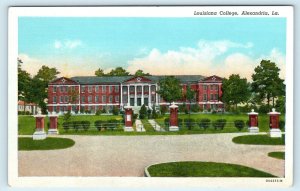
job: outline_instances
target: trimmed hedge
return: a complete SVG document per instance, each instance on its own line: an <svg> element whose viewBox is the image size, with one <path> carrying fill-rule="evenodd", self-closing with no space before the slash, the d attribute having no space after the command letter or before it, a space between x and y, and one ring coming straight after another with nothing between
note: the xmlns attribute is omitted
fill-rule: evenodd
<svg viewBox="0 0 300 191"><path fill-rule="evenodd" d="M205 130L210 127L211 123L211 120L207 118L203 118L205 119L201 119L199 122L199 127L203 128Z"/></svg>
<svg viewBox="0 0 300 191"><path fill-rule="evenodd" d="M236 128L240 131L245 127L245 124L243 120L235 120L234 123Z"/></svg>
<svg viewBox="0 0 300 191"><path fill-rule="evenodd" d="M64 130L67 131L70 129L74 129L76 131L80 130L84 130L87 131L90 127L90 121L72 121L68 122L63 122L62 127L63 125Z"/></svg>
<svg viewBox="0 0 300 191"><path fill-rule="evenodd" d="M212 123L212 124L215 130L219 129L222 130L223 130L226 124L226 120L224 119L219 119L215 121Z"/></svg>

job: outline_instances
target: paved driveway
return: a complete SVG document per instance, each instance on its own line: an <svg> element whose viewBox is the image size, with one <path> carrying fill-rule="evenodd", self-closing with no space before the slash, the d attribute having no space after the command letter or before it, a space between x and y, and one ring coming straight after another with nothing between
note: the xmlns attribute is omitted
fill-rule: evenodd
<svg viewBox="0 0 300 191"><path fill-rule="evenodd" d="M19 151L19 176L143 176L144 168L149 165L156 163L175 161L209 161L239 164L251 167L268 172L277 176L284 177L284 160L275 159L267 156L267 153L273 151L284 151L284 146L276 146L246 145L234 144L230 139L241 134L210 134L169 136L85 136L63 135L58 136L74 139L76 143L73 147L67 149L43 151Z"/></svg>

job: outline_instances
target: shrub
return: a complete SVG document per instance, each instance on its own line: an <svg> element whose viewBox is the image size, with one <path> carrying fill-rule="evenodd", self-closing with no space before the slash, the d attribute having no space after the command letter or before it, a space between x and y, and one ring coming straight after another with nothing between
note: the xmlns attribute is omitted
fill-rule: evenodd
<svg viewBox="0 0 300 191"><path fill-rule="evenodd" d="M70 122L63 122L62 127L63 125L64 130L67 131L70 129Z"/></svg>
<svg viewBox="0 0 300 191"><path fill-rule="evenodd" d="M65 120L66 122L70 120L71 116L71 112L69 111L63 115L64 122Z"/></svg>
<svg viewBox="0 0 300 191"><path fill-rule="evenodd" d="M165 106L161 106L160 109L161 115L165 115L165 114L168 110L167 106L163 105Z"/></svg>
<svg viewBox="0 0 300 191"><path fill-rule="evenodd" d="M186 104L184 102L181 106L180 104L178 109L179 111L179 112L183 113L184 112L186 108Z"/></svg>
<svg viewBox="0 0 300 191"><path fill-rule="evenodd" d="M195 119L186 119L184 120L185 124L190 131L192 129L192 125L193 127L195 123Z"/></svg>
<svg viewBox="0 0 300 191"><path fill-rule="evenodd" d="M145 105L146 104L143 104L139 112L139 118L141 119L145 119L147 116L147 109Z"/></svg>
<svg viewBox="0 0 300 191"><path fill-rule="evenodd" d="M243 120L235 120L234 123L236 128L240 131L245 127L245 124Z"/></svg>
<svg viewBox="0 0 300 191"><path fill-rule="evenodd" d="M266 104L261 104L258 110L259 113L268 113L270 110L269 106Z"/></svg>
<svg viewBox="0 0 300 191"><path fill-rule="evenodd" d="M285 131L285 121L284 120L280 120L279 122L279 126L280 130Z"/></svg>
<svg viewBox="0 0 300 191"><path fill-rule="evenodd" d="M246 127L248 127L249 129L250 125L250 121L248 119L246 122Z"/></svg>
<svg viewBox="0 0 300 191"><path fill-rule="evenodd" d="M151 114L152 112L149 108L147 111L147 115L148 119L151 119L152 118Z"/></svg>
<svg viewBox="0 0 300 191"><path fill-rule="evenodd" d="M119 113L119 108L115 106L114 105L112 111L113 115L118 115Z"/></svg>
<svg viewBox="0 0 300 191"><path fill-rule="evenodd" d="M104 106L101 112L102 113L107 113L107 111L105 107Z"/></svg>
<svg viewBox="0 0 300 191"><path fill-rule="evenodd" d="M214 110L213 109L212 114L216 114L217 112L218 111Z"/></svg>
<svg viewBox="0 0 300 191"><path fill-rule="evenodd" d="M223 130L226 124L226 120L224 119L219 119L215 121L212 123L212 124L216 131L217 128L218 129Z"/></svg>
<svg viewBox="0 0 300 191"><path fill-rule="evenodd" d="M95 127L99 130L98 131L102 130L100 129L103 128L103 124L102 126L103 121L99 120L98 120L94 122Z"/></svg>
<svg viewBox="0 0 300 191"><path fill-rule="evenodd" d="M82 128L82 124L81 121L74 121L73 123L73 127L75 131L77 131Z"/></svg>
<svg viewBox="0 0 300 191"><path fill-rule="evenodd" d="M183 125L183 119L179 118L178 119L178 126L182 127Z"/></svg>
<svg viewBox="0 0 300 191"><path fill-rule="evenodd" d="M96 111L95 115L98 115L96 116L101 115L102 111L100 109Z"/></svg>
<svg viewBox="0 0 300 191"><path fill-rule="evenodd" d="M194 112L199 112L200 111L200 107L199 104L195 104L191 105L191 111Z"/></svg>
<svg viewBox="0 0 300 191"><path fill-rule="evenodd" d="M158 118L158 115L155 108L153 108L152 113L152 118L154 119Z"/></svg>
<svg viewBox="0 0 300 191"><path fill-rule="evenodd" d="M90 121L81 121L82 126L85 131L87 131L89 129L90 125Z"/></svg>
<svg viewBox="0 0 300 191"><path fill-rule="evenodd" d="M199 122L199 126L205 130L210 127L211 124L211 120L207 118L203 118L205 119L201 119Z"/></svg>
<svg viewBox="0 0 300 191"><path fill-rule="evenodd" d="M31 115L31 112L27 111L25 111L25 115Z"/></svg>
<svg viewBox="0 0 300 191"><path fill-rule="evenodd" d="M138 116L138 114L133 114L133 122L134 124Z"/></svg>
<svg viewBox="0 0 300 191"><path fill-rule="evenodd" d="M165 118L164 121L165 126L169 126L169 125L170 121L169 123L170 119L171 118Z"/></svg>

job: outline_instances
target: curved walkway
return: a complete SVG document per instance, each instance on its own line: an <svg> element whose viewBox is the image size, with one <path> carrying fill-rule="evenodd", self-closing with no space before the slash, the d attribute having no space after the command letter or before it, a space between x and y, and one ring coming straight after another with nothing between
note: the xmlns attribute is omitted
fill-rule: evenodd
<svg viewBox="0 0 300 191"><path fill-rule="evenodd" d="M57 135L60 137L65 137L73 139L76 143L73 147L67 149L42 151L19 151L19 176L143 176L144 168L150 164L174 161L208 161L232 163L252 167L282 177L284 176L284 160L268 157L268 153L274 151L284 151L284 146L240 145L242 144L236 144L231 141L233 137L246 133L236 133L234 134L210 134L166 136L88 136L66 135Z"/></svg>

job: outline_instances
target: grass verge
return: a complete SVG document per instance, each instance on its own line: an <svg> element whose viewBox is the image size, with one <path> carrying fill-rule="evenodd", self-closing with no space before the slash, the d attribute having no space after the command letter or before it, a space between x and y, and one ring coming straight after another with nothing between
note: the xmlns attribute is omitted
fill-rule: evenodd
<svg viewBox="0 0 300 191"><path fill-rule="evenodd" d="M25 151L34 150L46 150L63 149L71 147L76 143L71 139L65 138L59 138L49 137L43 140L33 140L32 138L28 137L19 137L18 140L18 150L27 150Z"/></svg>
<svg viewBox="0 0 300 191"><path fill-rule="evenodd" d="M274 175L252 168L244 166L233 164L222 163L208 162L195 162L189 161L191 162L175 162L158 164L150 166L148 169L149 174L154 177L275 177Z"/></svg>
<svg viewBox="0 0 300 191"><path fill-rule="evenodd" d="M279 159L285 160L285 152L271 152L267 154L269 155L267 156Z"/></svg>
<svg viewBox="0 0 300 191"><path fill-rule="evenodd" d="M285 145L285 138L284 134L281 138L271 138L270 136L266 135L244 135L246 136L242 136L234 137L232 140L233 142L239 144L244 144L261 145Z"/></svg>

